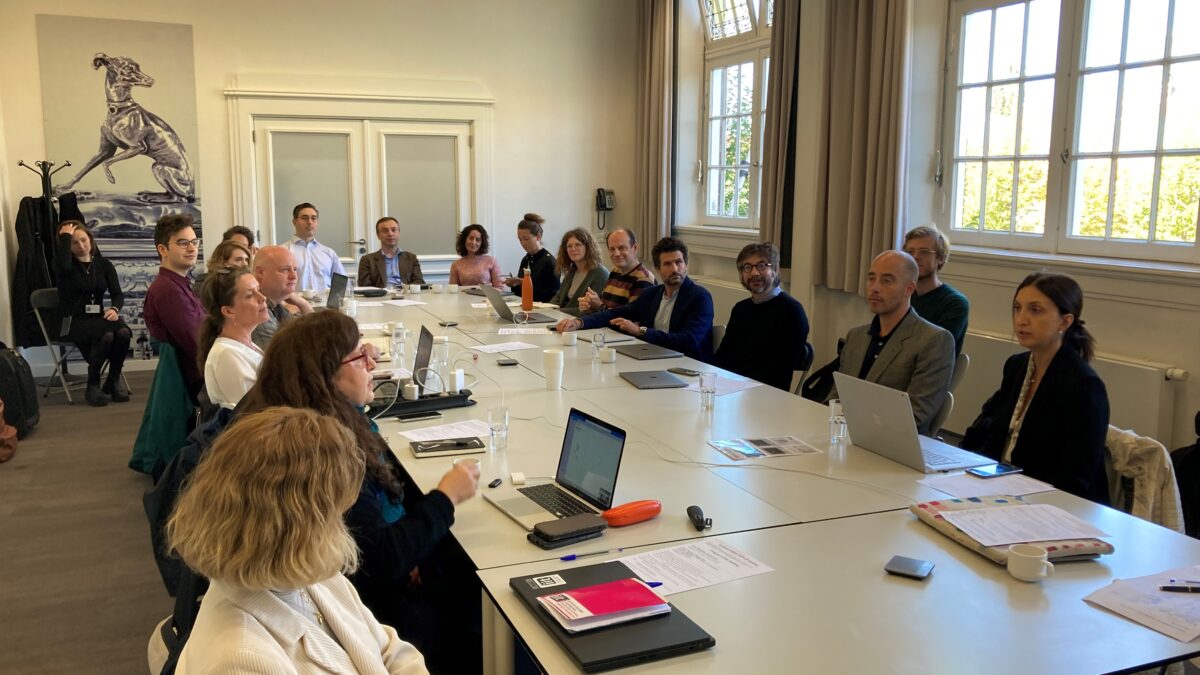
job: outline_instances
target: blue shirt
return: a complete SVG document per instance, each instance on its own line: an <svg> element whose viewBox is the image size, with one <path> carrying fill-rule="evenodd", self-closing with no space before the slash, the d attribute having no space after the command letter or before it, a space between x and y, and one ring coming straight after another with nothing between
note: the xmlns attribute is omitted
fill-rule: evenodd
<svg viewBox="0 0 1200 675"><path fill-rule="evenodd" d="M402 252L398 249L396 255L389 257L385 252L383 255L386 267L385 274L387 285L390 287L396 287L402 285L404 282L400 275L398 261Z"/></svg>
<svg viewBox="0 0 1200 675"><path fill-rule="evenodd" d="M332 249L314 240L306 242L294 235L288 243L288 247L295 257L298 265L298 278L297 282L300 289L322 292L326 291L330 285L332 273L345 274L345 269L337 253Z"/></svg>

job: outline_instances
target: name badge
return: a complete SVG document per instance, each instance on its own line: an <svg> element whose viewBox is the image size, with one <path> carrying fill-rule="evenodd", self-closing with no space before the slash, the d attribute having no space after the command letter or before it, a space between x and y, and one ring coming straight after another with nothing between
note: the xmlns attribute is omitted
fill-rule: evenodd
<svg viewBox="0 0 1200 675"><path fill-rule="evenodd" d="M85 314L101 314L101 305L97 304L86 304L85 307Z"/></svg>

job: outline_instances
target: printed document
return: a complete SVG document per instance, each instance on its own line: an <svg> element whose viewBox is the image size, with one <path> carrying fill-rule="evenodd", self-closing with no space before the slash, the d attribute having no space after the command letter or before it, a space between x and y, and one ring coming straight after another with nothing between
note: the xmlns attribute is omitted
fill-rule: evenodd
<svg viewBox="0 0 1200 675"><path fill-rule="evenodd" d="M461 422L450 423L417 429L401 431L399 435L413 441L430 441L451 438L457 438L478 437L487 438L489 434L489 428L486 422L482 420L468 420Z"/></svg>
<svg viewBox="0 0 1200 675"><path fill-rule="evenodd" d="M706 539L674 547L651 551L618 559L644 580L661 582L662 586L654 589L659 595L667 595L774 571L773 569L744 552L716 539Z"/></svg>
<svg viewBox="0 0 1200 675"><path fill-rule="evenodd" d="M718 376L716 380L716 396L722 396L755 387L762 386L762 383L754 380L744 379L735 379ZM687 386L688 390L699 392L699 382L693 382Z"/></svg>
<svg viewBox="0 0 1200 675"><path fill-rule="evenodd" d="M475 346L469 348L482 353L496 353L529 349L538 349L539 346L519 341Z"/></svg>
<svg viewBox="0 0 1200 675"><path fill-rule="evenodd" d="M428 303L406 299L400 299L398 300L394 300L384 301L384 304L399 307L415 306L420 305L424 305Z"/></svg>
<svg viewBox="0 0 1200 675"><path fill-rule="evenodd" d="M1175 593L1160 591L1158 586L1171 583L1169 579L1200 579L1200 565L1171 570L1148 576L1115 581L1085 597L1085 601L1096 606L1103 607L1181 642L1190 642L1200 636L1200 598L1190 593Z"/></svg>
<svg viewBox="0 0 1200 675"><path fill-rule="evenodd" d="M927 486L957 498L968 498L997 495L1011 495L1018 496L1053 491L1056 487L1021 474L1011 474L993 478L983 479L964 473L930 476L917 481Z"/></svg>
<svg viewBox="0 0 1200 675"><path fill-rule="evenodd" d="M1032 504L954 511L946 511L941 514L945 519L972 538L985 546L998 546L1016 543L1105 537L1109 535L1062 509L1052 505Z"/></svg>
<svg viewBox="0 0 1200 675"><path fill-rule="evenodd" d="M549 335L549 332L545 328L535 327L500 327L497 334L504 335Z"/></svg>

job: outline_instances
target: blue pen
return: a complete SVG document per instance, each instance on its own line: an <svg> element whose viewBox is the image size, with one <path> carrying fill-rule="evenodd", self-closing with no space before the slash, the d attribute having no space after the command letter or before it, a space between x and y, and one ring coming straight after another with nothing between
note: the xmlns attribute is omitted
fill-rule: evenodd
<svg viewBox="0 0 1200 675"><path fill-rule="evenodd" d="M581 558L599 555L602 555L614 552L610 550L603 550L599 551L595 551L586 553L572 554L560 557L560 561L572 561ZM614 551L619 552L624 550L623 548L619 548Z"/></svg>
<svg viewBox="0 0 1200 675"><path fill-rule="evenodd" d="M663 582L655 581L649 581L651 582L646 582L647 586L651 588L655 588L659 587L663 585Z"/></svg>

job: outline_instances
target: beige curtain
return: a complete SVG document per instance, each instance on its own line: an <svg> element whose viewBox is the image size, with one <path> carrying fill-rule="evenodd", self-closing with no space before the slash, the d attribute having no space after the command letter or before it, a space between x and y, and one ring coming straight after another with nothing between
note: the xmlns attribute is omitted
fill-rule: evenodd
<svg viewBox="0 0 1200 675"><path fill-rule="evenodd" d="M783 267L790 267L791 229L793 202L794 164L788 161L795 156L795 94L799 49L800 15L800 0L775 0L773 23L763 156L763 181L760 202L760 236L762 240L774 242L780 249L784 259Z"/></svg>
<svg viewBox="0 0 1200 675"><path fill-rule="evenodd" d="M909 0L839 0L829 3L826 29L828 55L823 189L824 203L819 222L814 265L820 283L830 288L865 294L867 272L873 256L894 246L902 196L899 189L903 175L906 79L908 67Z"/></svg>
<svg viewBox="0 0 1200 675"><path fill-rule="evenodd" d="M672 185L671 181L672 141L672 128L674 97L673 73L674 67L674 10L672 0L638 0L638 89L635 157L636 165L635 179L636 191L633 228L642 243L642 250L647 251L657 239L670 233L672 221Z"/></svg>

